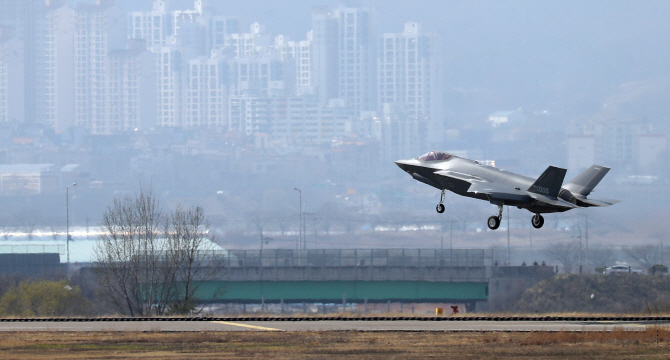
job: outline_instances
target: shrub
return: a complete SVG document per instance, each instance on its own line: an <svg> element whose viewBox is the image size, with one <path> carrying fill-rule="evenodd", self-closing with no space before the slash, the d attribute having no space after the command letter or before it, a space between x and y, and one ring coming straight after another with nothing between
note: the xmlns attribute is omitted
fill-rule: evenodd
<svg viewBox="0 0 670 360"><path fill-rule="evenodd" d="M90 308L90 304L87 299L83 296L80 288L76 286L72 287L66 280L55 281L41 280L35 281L23 282L16 286L10 288L0 300L0 314L6 316L23 316L27 317L36 316L53 316L82 315L88 313Z"/></svg>

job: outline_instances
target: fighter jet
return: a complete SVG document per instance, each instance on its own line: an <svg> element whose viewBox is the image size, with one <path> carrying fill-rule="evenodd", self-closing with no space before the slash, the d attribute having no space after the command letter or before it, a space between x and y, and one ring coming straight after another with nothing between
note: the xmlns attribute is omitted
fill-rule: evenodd
<svg viewBox="0 0 670 360"><path fill-rule="evenodd" d="M550 166L536 179L501 170L478 161L471 160L440 151L431 151L419 157L408 160L399 160L395 162L400 168L409 174L416 180L441 190L441 197L436 209L439 214L445 211L444 203L445 191L448 190L460 195L488 201L498 207L498 214L490 217L487 224L490 229L495 230L500 226L504 205L514 206L535 213L531 220L532 226L539 229L544 223L543 213L562 212L577 208L610 206L621 201L610 199L587 198L596 186L611 169L597 164L592 166L564 185L563 182L567 169Z"/></svg>

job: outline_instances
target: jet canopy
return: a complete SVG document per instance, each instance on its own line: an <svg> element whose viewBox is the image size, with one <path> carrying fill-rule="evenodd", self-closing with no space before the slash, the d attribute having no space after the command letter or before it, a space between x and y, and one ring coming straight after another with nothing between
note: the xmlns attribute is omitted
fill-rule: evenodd
<svg viewBox="0 0 670 360"><path fill-rule="evenodd" d="M431 151L417 158L420 160L425 161L440 161L449 160L452 156L452 155L446 152L438 151Z"/></svg>

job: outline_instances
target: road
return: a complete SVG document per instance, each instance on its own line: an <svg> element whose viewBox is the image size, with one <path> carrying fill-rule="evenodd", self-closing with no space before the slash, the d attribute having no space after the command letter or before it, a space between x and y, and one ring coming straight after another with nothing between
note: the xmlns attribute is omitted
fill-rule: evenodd
<svg viewBox="0 0 670 360"><path fill-rule="evenodd" d="M642 330L646 327L657 325L670 328L670 322L633 321L481 321L428 321L406 320L379 321L325 320L323 321L131 321L109 322L0 322L0 331L598 331L618 329L631 330Z"/></svg>

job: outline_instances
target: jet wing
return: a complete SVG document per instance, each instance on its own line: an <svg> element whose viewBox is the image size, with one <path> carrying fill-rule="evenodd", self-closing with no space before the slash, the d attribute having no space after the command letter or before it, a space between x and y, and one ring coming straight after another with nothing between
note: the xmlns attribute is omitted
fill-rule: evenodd
<svg viewBox="0 0 670 360"><path fill-rule="evenodd" d="M578 208L579 206L563 200L560 198L554 198L544 195L528 192L529 196L534 199L540 202L553 206L569 209Z"/></svg>
<svg viewBox="0 0 670 360"><path fill-rule="evenodd" d="M594 206L597 207L605 207L613 205L620 202L620 200L611 199L603 198L588 198L582 195L576 194L572 195L577 199L579 204L584 204L588 207Z"/></svg>
<svg viewBox="0 0 670 360"><path fill-rule="evenodd" d="M440 171L436 171L435 174L440 176L454 179L471 183L471 184L476 183L484 182L488 182L488 181L480 177L468 174L458 172L449 170L442 170Z"/></svg>
<svg viewBox="0 0 670 360"><path fill-rule="evenodd" d="M532 200L526 193L509 186L492 182L476 176L447 170L434 172L442 184L447 188L453 188L452 184L456 183L460 183L464 191L477 194L485 194L491 200L508 200L520 202L528 202Z"/></svg>

